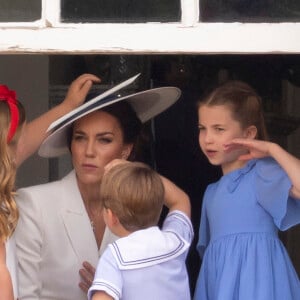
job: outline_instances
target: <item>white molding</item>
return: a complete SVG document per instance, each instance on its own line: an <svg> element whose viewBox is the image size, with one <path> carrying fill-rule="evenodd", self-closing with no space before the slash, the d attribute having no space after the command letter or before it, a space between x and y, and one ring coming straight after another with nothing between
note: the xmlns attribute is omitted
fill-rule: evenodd
<svg viewBox="0 0 300 300"><path fill-rule="evenodd" d="M42 0L42 15L43 17L46 21L47 26L50 27L56 26L60 21L59 17L60 15L60 0L52 0L50 1L46 0Z"/></svg>
<svg viewBox="0 0 300 300"><path fill-rule="evenodd" d="M199 0L181 0L181 21L184 26L192 26L196 25L199 19Z"/></svg>
<svg viewBox="0 0 300 300"><path fill-rule="evenodd" d="M87 24L60 24L61 28L46 27L42 28L0 28L0 54L25 54L29 53L48 54L139 54L157 54L161 53L172 54L206 54L239 53L243 54L250 53L300 53L300 23L260 23L256 24L230 23L198 23L193 26L187 26L180 23L169 24L155 23L145 24L103 24L99 25Z"/></svg>

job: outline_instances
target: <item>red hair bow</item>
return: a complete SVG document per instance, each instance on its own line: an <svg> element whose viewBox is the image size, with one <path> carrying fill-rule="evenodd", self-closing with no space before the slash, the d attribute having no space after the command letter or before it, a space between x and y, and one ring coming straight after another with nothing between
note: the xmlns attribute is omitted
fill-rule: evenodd
<svg viewBox="0 0 300 300"><path fill-rule="evenodd" d="M0 85L0 101L4 101L8 104L10 111L11 120L10 121L10 127L8 132L7 141L9 143L13 137L17 129L19 121L19 111L17 106L16 95L15 91L9 90L7 86L5 85Z"/></svg>

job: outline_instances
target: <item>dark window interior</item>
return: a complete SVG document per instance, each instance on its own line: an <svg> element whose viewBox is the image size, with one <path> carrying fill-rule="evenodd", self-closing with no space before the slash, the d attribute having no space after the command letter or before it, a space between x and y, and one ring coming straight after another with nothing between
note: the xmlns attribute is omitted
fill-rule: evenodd
<svg viewBox="0 0 300 300"><path fill-rule="evenodd" d="M251 22L255 23L264 22L299 22L300 18L300 2L297 0L280 0L282 1L274 0L199 0L200 12L200 21L205 22Z"/></svg>
<svg viewBox="0 0 300 300"><path fill-rule="evenodd" d="M181 14L180 1L178 0L121 0L87 0L83 1L79 0L61 0L61 18L62 22L103 23L117 23L162 22L179 22Z"/></svg>

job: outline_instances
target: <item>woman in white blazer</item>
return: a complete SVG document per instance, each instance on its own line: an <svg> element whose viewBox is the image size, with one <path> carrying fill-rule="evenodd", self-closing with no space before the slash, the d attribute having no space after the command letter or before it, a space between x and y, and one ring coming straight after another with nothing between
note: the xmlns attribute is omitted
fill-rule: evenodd
<svg viewBox="0 0 300 300"><path fill-rule="evenodd" d="M99 96L87 102L79 109L59 120L53 124L53 131L41 146L39 154L47 157L56 156L64 153L70 149L74 170L61 180L51 183L21 189L17 191L17 201L20 212L20 219L15 233L19 266L19 299L62 300L75 300L87 299L86 292L93 278L87 275L92 274L99 258L107 244L117 239L105 226L101 209L99 188L105 165L113 159L118 158L126 159L131 155L133 147L141 129L142 123L148 120L164 110L176 101L180 95L180 91L176 88L168 87L145 91L120 98L113 97L103 99ZM85 270L82 266L83 262L88 262L91 267Z"/></svg>

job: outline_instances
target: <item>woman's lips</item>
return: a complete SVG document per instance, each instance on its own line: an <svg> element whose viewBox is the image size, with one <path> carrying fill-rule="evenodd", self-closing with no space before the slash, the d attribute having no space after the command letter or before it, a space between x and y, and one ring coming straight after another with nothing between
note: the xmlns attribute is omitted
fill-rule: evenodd
<svg viewBox="0 0 300 300"><path fill-rule="evenodd" d="M83 163L82 168L88 170L92 170L97 169L97 166L92 164L84 164Z"/></svg>

